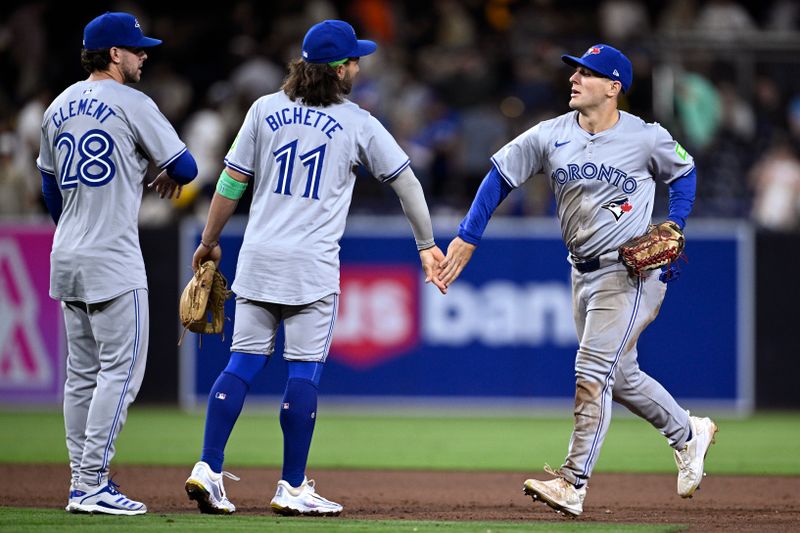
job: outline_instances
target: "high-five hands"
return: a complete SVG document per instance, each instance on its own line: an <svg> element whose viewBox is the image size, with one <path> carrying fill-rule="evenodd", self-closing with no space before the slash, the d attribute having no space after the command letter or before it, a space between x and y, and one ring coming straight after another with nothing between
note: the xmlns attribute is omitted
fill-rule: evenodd
<svg viewBox="0 0 800 533"><path fill-rule="evenodd" d="M477 246L464 241L459 237L455 237L448 246L447 255L445 259L439 264L439 277L445 288L442 292L445 293L447 287L455 281L469 262Z"/></svg>
<svg viewBox="0 0 800 533"><path fill-rule="evenodd" d="M447 287L439 278L441 268L440 264L446 258L438 246L419 251L420 258L423 270L426 276L425 283L434 283L443 295L447 293Z"/></svg>

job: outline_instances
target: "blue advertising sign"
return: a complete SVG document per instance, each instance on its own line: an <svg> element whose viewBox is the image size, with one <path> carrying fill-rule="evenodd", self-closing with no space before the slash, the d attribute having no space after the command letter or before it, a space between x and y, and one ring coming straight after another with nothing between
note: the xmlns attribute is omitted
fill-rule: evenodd
<svg viewBox="0 0 800 533"><path fill-rule="evenodd" d="M573 320L568 255L553 220L494 219L466 270L445 296L424 281L406 219L351 217L341 245L341 297L331 351L322 379L321 396L327 400L368 405L410 402L416 405L447 406L523 402L526 406L572 404L574 393L574 363L577 341ZM753 404L753 356L752 234L744 223L692 224L680 280L670 284L658 319L645 330L639 342L639 365L688 406L750 411ZM181 350L181 400L186 408L203 404L216 377L227 363L232 327L228 323L225 340L205 336L201 349L191 336ZM281 396L286 371L279 351L251 389L250 396ZM224 251L221 270L232 279L245 221L230 222L220 242ZM190 257L199 238L200 227L185 226L183 234L182 284L189 275ZM440 245L444 249L456 230L453 221L435 221ZM234 307L232 299L227 310L232 318Z"/></svg>

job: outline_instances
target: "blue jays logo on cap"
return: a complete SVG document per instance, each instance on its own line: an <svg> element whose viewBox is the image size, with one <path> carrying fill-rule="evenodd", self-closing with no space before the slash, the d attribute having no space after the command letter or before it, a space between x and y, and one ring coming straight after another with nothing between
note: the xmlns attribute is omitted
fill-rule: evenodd
<svg viewBox="0 0 800 533"><path fill-rule="evenodd" d="M598 44L591 47L585 52L581 58L563 54L561 58L564 63L574 67L583 66L590 70L610 79L621 82L622 92L627 92L632 82L632 65L628 58L617 49L606 44Z"/></svg>
<svg viewBox="0 0 800 533"><path fill-rule="evenodd" d="M326 20L311 27L305 36L302 47L302 56L305 61L311 63L329 63L352 57L361 57L373 53L377 48L377 44L369 40L361 40L357 39L355 32L351 25L341 20Z"/></svg>
<svg viewBox="0 0 800 533"><path fill-rule="evenodd" d="M161 44L161 40L144 36L138 21L132 14L118 12L107 12L88 23L84 31L83 47L87 50L94 50L107 49L113 47L120 47L139 48L155 46Z"/></svg>

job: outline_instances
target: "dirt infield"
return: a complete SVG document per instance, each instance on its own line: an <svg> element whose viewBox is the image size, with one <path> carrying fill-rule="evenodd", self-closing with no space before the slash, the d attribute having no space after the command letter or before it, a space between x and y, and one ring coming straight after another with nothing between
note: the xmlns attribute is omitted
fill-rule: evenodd
<svg viewBox="0 0 800 533"><path fill-rule="evenodd" d="M675 494L675 476L598 473L592 478L580 522L683 524L691 531L795 531L800 529L800 477L709 476L693 499L683 500ZM321 494L344 505L343 517L362 520L388 519L482 521L569 521L521 493L522 481L531 475L519 473L311 470ZM63 507L67 503L69 474L67 467L48 465L0 465L0 474L5 481L0 487L0 505L18 507ZM182 486L191 468L122 466L114 469L116 480L128 496L144 501L154 513L196 512L196 507L186 497ZM239 482L225 480L228 495L242 514L271 514L268 507L280 472L273 469L241 468L232 470L243 479Z"/></svg>

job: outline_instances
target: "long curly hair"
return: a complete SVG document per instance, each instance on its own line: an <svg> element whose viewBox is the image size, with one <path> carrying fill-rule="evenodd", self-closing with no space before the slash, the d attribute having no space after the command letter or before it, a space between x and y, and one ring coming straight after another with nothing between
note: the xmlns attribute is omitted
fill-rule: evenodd
<svg viewBox="0 0 800 533"><path fill-rule="evenodd" d="M81 66L90 74L96 71L102 71L107 70L109 65L111 62L110 49L91 50L81 49Z"/></svg>
<svg viewBox="0 0 800 533"><path fill-rule="evenodd" d="M281 88L293 102L298 98L302 99L305 105L321 107L341 103L343 99L342 95L349 93L349 83L345 80L340 80L335 69L327 64L319 64L309 63L301 59L296 59L289 64L289 72Z"/></svg>

